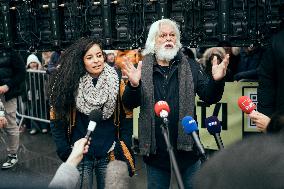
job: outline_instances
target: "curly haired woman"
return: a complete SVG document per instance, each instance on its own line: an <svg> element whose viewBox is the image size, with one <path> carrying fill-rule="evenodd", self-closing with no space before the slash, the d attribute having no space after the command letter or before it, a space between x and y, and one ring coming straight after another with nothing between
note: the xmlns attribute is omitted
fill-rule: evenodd
<svg viewBox="0 0 284 189"><path fill-rule="evenodd" d="M102 112L102 121L98 123L95 129L91 136L91 142L88 153L84 157L83 161L78 166L81 176L81 180L79 183L81 188L93 188L93 171L96 173L97 189L104 188L105 182L105 173L107 165L110 160L110 153L114 150L116 135L116 126L114 122L115 112L118 98L119 88L119 78L114 68L105 63L105 59L100 43L88 38L81 38L63 52L59 60L60 67L56 73L52 76L50 84L51 120L51 127L52 135L57 146L57 152L60 158L65 162L71 152L71 144L86 135L88 125L90 120L88 116L93 109L100 109Z"/></svg>

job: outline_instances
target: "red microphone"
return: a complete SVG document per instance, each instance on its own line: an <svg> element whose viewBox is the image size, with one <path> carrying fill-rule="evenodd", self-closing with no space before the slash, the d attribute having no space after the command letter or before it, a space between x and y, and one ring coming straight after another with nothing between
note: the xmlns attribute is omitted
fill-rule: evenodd
<svg viewBox="0 0 284 189"><path fill-rule="evenodd" d="M239 97L238 101L238 105L242 111L248 114L249 114L253 111L255 110L256 106L248 96L242 96L240 97Z"/></svg>
<svg viewBox="0 0 284 189"><path fill-rule="evenodd" d="M170 113L170 108L167 102L165 101L159 101L155 104L154 108L155 112L158 117L164 118L168 117L169 111Z"/></svg>

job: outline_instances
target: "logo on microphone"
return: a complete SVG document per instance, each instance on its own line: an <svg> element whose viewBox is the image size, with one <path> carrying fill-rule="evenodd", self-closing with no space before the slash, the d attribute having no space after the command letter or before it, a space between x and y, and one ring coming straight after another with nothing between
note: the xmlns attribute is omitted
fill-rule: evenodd
<svg viewBox="0 0 284 189"><path fill-rule="evenodd" d="M217 121L213 122L208 123L208 126L213 126L217 125Z"/></svg>
<svg viewBox="0 0 284 189"><path fill-rule="evenodd" d="M242 110L243 111L248 114L252 112L256 107L256 106L249 97L245 96L243 96L238 99L238 104L239 106Z"/></svg>
<svg viewBox="0 0 284 189"><path fill-rule="evenodd" d="M191 124L195 123L195 120L191 119L193 120L189 120L188 123Z"/></svg>
<svg viewBox="0 0 284 189"><path fill-rule="evenodd" d="M252 99L247 99L243 102L242 103L243 107L247 110L251 110L250 109L255 107L255 104L250 100Z"/></svg>
<svg viewBox="0 0 284 189"><path fill-rule="evenodd" d="M165 101L158 101L157 104L159 106L168 106L167 102Z"/></svg>
<svg viewBox="0 0 284 189"><path fill-rule="evenodd" d="M156 103L154 107L154 110L157 116L159 117L166 118L168 115L170 111L170 108L167 102L165 101L160 101L156 102Z"/></svg>

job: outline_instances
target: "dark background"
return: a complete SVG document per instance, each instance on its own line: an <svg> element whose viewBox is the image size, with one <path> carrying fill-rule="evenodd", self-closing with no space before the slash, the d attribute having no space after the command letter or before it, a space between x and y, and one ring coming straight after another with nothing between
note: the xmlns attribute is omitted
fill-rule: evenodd
<svg viewBox="0 0 284 189"><path fill-rule="evenodd" d="M270 43L271 36L279 30L281 20L278 10L284 0L115 0L14 0L0 0L1 7L0 16L0 48L13 48L19 50L41 51L63 49L82 36L89 36L101 39L105 49L126 49L143 48L147 37L148 30L152 22L162 18L170 18L175 20L180 26L182 37L182 44L186 46L195 47L202 47L219 46L224 44L234 46L247 46L252 44L264 46Z"/></svg>

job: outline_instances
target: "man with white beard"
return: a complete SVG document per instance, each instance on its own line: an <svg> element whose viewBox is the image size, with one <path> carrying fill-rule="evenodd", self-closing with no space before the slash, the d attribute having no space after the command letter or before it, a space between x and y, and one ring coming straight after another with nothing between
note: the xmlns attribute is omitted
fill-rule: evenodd
<svg viewBox="0 0 284 189"><path fill-rule="evenodd" d="M170 159L167 151L167 147L160 126L163 122L161 118L154 115L154 107L155 103L162 100L167 102L171 108L168 118L169 121L168 126L169 136L176 158L185 189L192 189L192 176L200 167L200 158L191 136L185 134L182 128L181 123L182 118L186 116L190 116L194 117L195 94L197 93L201 99L209 104L216 103L221 99L224 88L224 78L229 61L229 55L227 55L218 66L217 61L217 57L213 57L212 78L207 78L200 69L200 67L193 59L187 60L181 51L180 32L177 25L174 21L167 19L163 19L155 22L151 25L143 54L144 57L142 63L140 62L136 69L132 64L126 60L122 72L128 76L129 82L123 94L123 102L126 107L131 108L140 106L139 125L139 148L147 167L147 184L149 189L158 189L170 188L171 172Z"/></svg>

